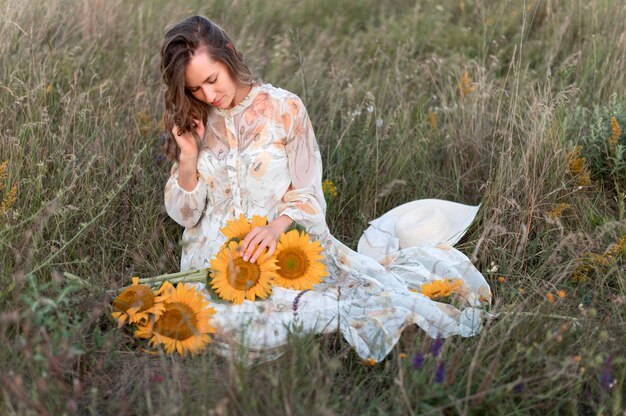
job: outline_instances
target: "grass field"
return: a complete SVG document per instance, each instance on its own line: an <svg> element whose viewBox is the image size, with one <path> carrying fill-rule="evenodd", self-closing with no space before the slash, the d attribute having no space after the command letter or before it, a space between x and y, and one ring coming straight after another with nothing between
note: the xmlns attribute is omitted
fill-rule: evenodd
<svg viewBox="0 0 626 416"><path fill-rule="evenodd" d="M100 0L52 0L45 2L0 0L0 414L133 414L322 414L541 414L626 415L626 216L626 10L622 1L544 0L495 1L479 0L403 0L203 1L187 2ZM415 367L413 358L428 350L431 340L416 328L408 330L386 361L366 366L340 336L295 338L281 359L252 368L226 361L210 350L191 358L146 355L129 331L118 330L109 313L115 290L129 284L131 276L147 277L178 270L182 229L165 214L162 193L171 166L161 155L159 48L166 26L195 13L204 15L223 25L262 80L298 94L307 106L322 152L325 178L337 185L337 196L329 199L327 219L334 236L354 248L368 221L403 202L421 198L441 198L469 204L483 203L478 218L457 248L469 256L491 285L494 296L491 312L500 314L476 338L446 338L441 355Z"/></svg>

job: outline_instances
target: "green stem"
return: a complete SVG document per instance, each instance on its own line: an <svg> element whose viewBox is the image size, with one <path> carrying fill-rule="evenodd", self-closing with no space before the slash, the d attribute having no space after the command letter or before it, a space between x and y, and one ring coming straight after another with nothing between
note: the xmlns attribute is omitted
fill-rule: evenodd
<svg viewBox="0 0 626 416"><path fill-rule="evenodd" d="M141 284L149 284L160 283L168 280L171 284L183 282L197 282L206 283L208 274L210 271L209 267L203 269L186 271L182 272L161 275L153 277L139 279L138 282Z"/></svg>

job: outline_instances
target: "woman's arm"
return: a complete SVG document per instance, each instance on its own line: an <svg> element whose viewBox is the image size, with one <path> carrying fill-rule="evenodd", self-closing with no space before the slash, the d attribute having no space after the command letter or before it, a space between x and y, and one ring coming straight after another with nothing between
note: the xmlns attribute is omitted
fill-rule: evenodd
<svg viewBox="0 0 626 416"><path fill-rule="evenodd" d="M192 173L195 184L191 190L187 190L181 182L181 170L179 164L175 163L172 168L170 177L165 187L164 198L166 211L171 218L179 224L187 228L196 226L202 215L206 207L207 202L208 188L206 182L198 179L197 171L194 163Z"/></svg>
<svg viewBox="0 0 626 416"><path fill-rule="evenodd" d="M200 181L197 169L198 149L195 139L191 133L178 134L178 128L174 127L172 132L181 151L178 163L174 164L168 181L165 188L165 205L168 215L178 223L187 228L195 227L206 207L207 187L205 182ZM202 138L204 134L204 125L196 120L196 131Z"/></svg>
<svg viewBox="0 0 626 416"><path fill-rule="evenodd" d="M181 152L178 170L178 182L179 186L188 192L192 192L196 188L198 180L197 163L197 155L183 155Z"/></svg>
<svg viewBox="0 0 626 416"><path fill-rule="evenodd" d="M289 172L291 179L291 186L282 198L282 203L279 208L278 214L287 216L306 228L307 232L314 238L325 242L330 236L325 216L326 206L322 188L322 161L317 141L306 108L300 99L295 95L285 101L285 110L282 118L287 135L287 139L285 147L288 159Z"/></svg>

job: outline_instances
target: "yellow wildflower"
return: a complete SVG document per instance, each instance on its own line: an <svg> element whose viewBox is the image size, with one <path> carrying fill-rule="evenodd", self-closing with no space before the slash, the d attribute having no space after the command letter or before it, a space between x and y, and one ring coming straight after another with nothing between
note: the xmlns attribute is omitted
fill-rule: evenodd
<svg viewBox="0 0 626 416"><path fill-rule="evenodd" d="M548 216L554 219L560 218L561 217L563 212L570 207L570 205L566 203L561 203L553 208L548 214Z"/></svg>
<svg viewBox="0 0 626 416"><path fill-rule="evenodd" d="M610 255L608 256L601 254L596 253L592 253L591 256L591 262L595 267L599 266L600 268L608 266L609 264Z"/></svg>
<svg viewBox="0 0 626 416"><path fill-rule="evenodd" d="M323 192L325 197L336 197L338 193L337 191L337 187L335 186L333 181L329 179L323 181L322 186Z"/></svg>
<svg viewBox="0 0 626 416"><path fill-rule="evenodd" d="M5 161L1 164L0 165L0 192L3 188L3 184L2 182L7 178L8 174L8 163L9 162Z"/></svg>
<svg viewBox="0 0 626 416"><path fill-rule="evenodd" d="M568 155L568 165L570 173L572 176L576 177L576 184L579 186L588 186L591 182L590 178L590 174L585 168L585 162L586 158L579 157L582 146L576 146Z"/></svg>
<svg viewBox="0 0 626 416"><path fill-rule="evenodd" d="M610 267L614 265L617 260L626 254L626 235L624 235L607 250L604 254L596 253L590 253L586 255L581 259L579 264L574 271L571 278L574 283L586 283L589 279L589 274L593 271L600 273L605 273Z"/></svg>
<svg viewBox="0 0 626 416"><path fill-rule="evenodd" d="M0 214L3 213L7 213L11 208L13 206L17 199L17 187L18 186L14 185L2 201L0 205Z"/></svg>
<svg viewBox="0 0 626 416"><path fill-rule="evenodd" d="M377 362L376 361L374 358L370 358L366 360L363 360L363 364L370 366L375 366Z"/></svg>
<svg viewBox="0 0 626 416"><path fill-rule="evenodd" d="M588 281L589 279L588 273L589 273L591 269L589 265L586 261L582 261L577 267L572 274L572 281L575 283L584 283Z"/></svg>
<svg viewBox="0 0 626 416"><path fill-rule="evenodd" d="M565 298L566 296L566 292L562 290L558 290L560 291L557 291L557 294L559 298Z"/></svg>
<svg viewBox="0 0 626 416"><path fill-rule="evenodd" d="M428 118L429 124L431 131L437 130L436 129L438 124L438 120L437 115L429 106L428 113Z"/></svg>
<svg viewBox="0 0 626 416"><path fill-rule="evenodd" d="M586 170L579 175L578 176L576 182L577 185L583 187L590 185L591 181L590 174Z"/></svg>
<svg viewBox="0 0 626 416"><path fill-rule="evenodd" d="M583 158L576 158L569 161L569 169L571 174L574 175L578 175L584 168L584 163L585 159Z"/></svg>
<svg viewBox="0 0 626 416"><path fill-rule="evenodd" d="M475 89L472 80L467 71L464 71L459 81L458 87L457 87L462 97L463 96L473 93Z"/></svg>
<svg viewBox="0 0 626 416"><path fill-rule="evenodd" d="M439 279L424 284L420 287L422 295L423 294L431 299L445 298L451 295L462 285L462 281L457 279L450 280L448 277L443 280Z"/></svg>
<svg viewBox="0 0 626 416"><path fill-rule="evenodd" d="M1 193L4 189L5 185L4 184L5 181L8 176L8 163L9 162L5 161L0 165L0 191Z"/></svg>
<svg viewBox="0 0 626 416"><path fill-rule="evenodd" d="M624 235L609 249L605 255L607 257L611 258L615 256L621 256L626 253L626 235Z"/></svg>
<svg viewBox="0 0 626 416"><path fill-rule="evenodd" d="M504 283L506 282L506 278L502 276L499 276L497 280L498 280L499 283Z"/></svg>
<svg viewBox="0 0 626 416"><path fill-rule="evenodd" d="M621 128L615 116L611 117L611 134L609 138L609 142L611 149L615 148L621 135Z"/></svg>
<svg viewBox="0 0 626 416"><path fill-rule="evenodd" d="M551 293L547 293L546 295L546 299L551 303L553 303L555 299L553 294Z"/></svg>

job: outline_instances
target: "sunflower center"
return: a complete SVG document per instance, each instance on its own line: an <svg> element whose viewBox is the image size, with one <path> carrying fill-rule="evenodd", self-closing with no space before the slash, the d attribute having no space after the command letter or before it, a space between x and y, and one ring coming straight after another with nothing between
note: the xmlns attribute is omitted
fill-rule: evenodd
<svg viewBox="0 0 626 416"><path fill-rule="evenodd" d="M148 286L142 285L133 285L123 290L121 294L115 298L112 304L113 308L125 312L132 308L137 307L139 308L137 312L142 312L154 306L154 296L152 291Z"/></svg>
<svg viewBox="0 0 626 416"><path fill-rule="evenodd" d="M154 328L154 332L163 336L182 341L197 334L198 332L196 314L192 308L185 304L177 302L167 303L167 309L159 319L155 323Z"/></svg>
<svg viewBox="0 0 626 416"><path fill-rule="evenodd" d="M277 257L278 262L277 263L279 267L278 274L285 279L296 279L302 277L307 272L309 264L308 258L304 252L296 248L290 248L281 252Z"/></svg>
<svg viewBox="0 0 626 416"><path fill-rule="evenodd" d="M237 290L248 290L258 283L261 273L259 266L255 263L246 262L240 257L236 257L229 265L227 272L227 278L230 285Z"/></svg>

